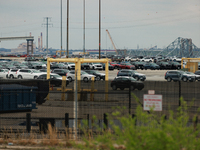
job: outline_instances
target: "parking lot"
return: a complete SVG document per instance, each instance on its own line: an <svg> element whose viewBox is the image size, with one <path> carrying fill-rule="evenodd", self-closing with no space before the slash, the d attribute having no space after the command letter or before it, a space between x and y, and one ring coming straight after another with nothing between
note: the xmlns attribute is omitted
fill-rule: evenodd
<svg viewBox="0 0 200 150"><path fill-rule="evenodd" d="M197 82L195 83L185 82L187 83L183 83L182 82L183 86L180 90L180 86L178 82L167 82L165 79L165 73L169 70L149 70L151 69L146 70L136 69L137 72L146 76L146 80L144 82L144 89L140 90L134 90L133 92L140 100L142 102L144 94L148 94L148 90L155 90L155 93L163 95L163 101L164 105L163 107L166 111L169 104L175 109L178 107L179 97L180 93L187 99L194 97L198 98L198 95L196 94L196 90L199 86ZM109 70L109 85L108 83L109 88L108 101L105 101L105 82L96 81L94 86L97 91L94 95L94 98L91 99L92 96L90 92L83 94L78 104L79 109L78 112L78 117L82 118L86 118L86 114L95 115L102 120L104 113L108 113L112 112L112 107L117 106L124 106L129 109L129 104L130 94L128 93L128 89L122 90L118 89L117 91L112 89L110 86L110 82L116 77L119 70L115 69L116 70ZM65 97L63 101L61 99L62 95L61 91L56 90L62 86L55 86L51 92L50 90L49 98L46 102L41 105L36 104L37 109L33 109L31 112L31 117L36 118L59 118L63 121L66 113L68 113L70 118L74 118L74 106L75 106L74 102L73 95L68 92L65 93ZM17 118L22 118L21 120L11 119L13 120L5 119L1 125L2 127L7 126L14 129L23 128L25 127L21 125L25 120L26 112L22 112L12 113L8 112L0 114L0 117ZM131 113L134 113L137 105L135 100L132 98L131 107ZM91 82L83 83L83 87L86 89L91 89ZM73 81L66 87L69 89L73 89L74 83ZM100 73L105 73L105 71L101 70ZM197 103L196 103L194 108L196 109ZM128 109L123 112L127 113ZM13 80L19 80L18 78ZM35 128L39 128L36 125ZM9 78L5 80L10 80ZM161 112L164 113L165 111Z"/></svg>

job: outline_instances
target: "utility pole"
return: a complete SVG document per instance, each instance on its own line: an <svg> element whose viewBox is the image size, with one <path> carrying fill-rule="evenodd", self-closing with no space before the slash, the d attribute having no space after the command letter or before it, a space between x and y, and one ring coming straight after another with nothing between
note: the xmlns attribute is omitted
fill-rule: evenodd
<svg viewBox="0 0 200 150"><path fill-rule="evenodd" d="M46 31L46 51L48 55L48 26L51 25L53 26L53 24L49 24L48 21L48 20L52 18L50 17L46 17L43 19L46 19L47 23L45 24L41 24L44 25L45 25L47 30Z"/></svg>
<svg viewBox="0 0 200 150"><path fill-rule="evenodd" d="M67 37L66 38L67 40L66 45L67 43L66 47L67 55L67 59L69 56L69 50L68 52L69 43L68 34L69 36L68 31L68 27L69 13L69 0L67 0Z"/></svg>
<svg viewBox="0 0 200 150"><path fill-rule="evenodd" d="M99 59L101 59L101 0L99 0Z"/></svg>
<svg viewBox="0 0 200 150"><path fill-rule="evenodd" d="M62 52L62 0L61 1L61 54Z"/></svg>
<svg viewBox="0 0 200 150"><path fill-rule="evenodd" d="M85 0L83 0L83 54L85 57Z"/></svg>

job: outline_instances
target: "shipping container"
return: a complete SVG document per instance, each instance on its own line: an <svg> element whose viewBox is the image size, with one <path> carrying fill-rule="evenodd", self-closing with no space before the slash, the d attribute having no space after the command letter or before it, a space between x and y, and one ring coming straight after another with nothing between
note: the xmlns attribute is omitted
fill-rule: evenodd
<svg viewBox="0 0 200 150"><path fill-rule="evenodd" d="M33 87L21 85L19 84L1 84L0 87L0 112L9 111L20 111L25 110L30 111L33 109L37 109L36 106L36 92L38 88L33 86Z"/></svg>

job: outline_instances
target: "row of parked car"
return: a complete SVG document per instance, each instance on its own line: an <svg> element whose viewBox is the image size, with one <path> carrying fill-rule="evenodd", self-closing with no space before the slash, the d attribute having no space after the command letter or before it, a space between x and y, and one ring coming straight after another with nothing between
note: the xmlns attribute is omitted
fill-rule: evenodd
<svg viewBox="0 0 200 150"><path fill-rule="evenodd" d="M13 69L7 70L9 69L0 69L0 77L6 79L46 79L47 75L47 69ZM61 69L52 69L54 70L50 70L50 79L59 80L61 81L57 83L54 84L57 85L61 85L62 77L62 76L66 76L67 84L72 81L75 80L75 70ZM81 80L87 82L92 79L93 76L95 80L95 81L104 80L105 80L105 74L103 73L101 73L97 70L81 70Z"/></svg>
<svg viewBox="0 0 200 150"><path fill-rule="evenodd" d="M173 69L179 69L177 70L181 69L181 64L179 62L171 61L168 62L160 61L156 63L152 62L136 61L132 62L123 62L119 63L115 62L110 62L110 66L111 64L114 68L115 69L127 69L138 70L136 69L147 70L147 69L156 70L171 69L175 70Z"/></svg>
<svg viewBox="0 0 200 150"><path fill-rule="evenodd" d="M175 81L173 82L182 81L186 82L188 81L192 82L196 81L200 81L200 70L198 70L194 73L186 71L176 70L170 70L172 71L167 71L165 74L165 78L168 82Z"/></svg>
<svg viewBox="0 0 200 150"><path fill-rule="evenodd" d="M21 62L15 61L1 61L0 66L0 68L13 69L42 69L47 67L47 62L45 61L25 61ZM74 63L66 62L61 63L53 62L54 63L50 63L50 68L53 69L66 69L71 70L75 69L75 65ZM81 69L84 70L92 69L93 70L105 70L105 64L103 63L82 63L81 65ZM114 67L111 65L109 65L109 70L114 70Z"/></svg>

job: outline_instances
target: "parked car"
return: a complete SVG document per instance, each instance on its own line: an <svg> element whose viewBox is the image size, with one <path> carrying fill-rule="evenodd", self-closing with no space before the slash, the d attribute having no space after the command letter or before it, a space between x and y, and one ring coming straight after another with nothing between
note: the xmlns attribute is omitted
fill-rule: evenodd
<svg viewBox="0 0 200 150"><path fill-rule="evenodd" d="M197 72L196 70L194 74L199 75L200 75L200 70L197 70Z"/></svg>
<svg viewBox="0 0 200 150"><path fill-rule="evenodd" d="M133 57L127 56L125 59L125 61L133 62L134 61L138 61L138 57L136 56L131 56Z"/></svg>
<svg viewBox="0 0 200 150"><path fill-rule="evenodd" d="M173 61L169 61L169 64L171 64L171 69L179 69L177 70L181 69L181 64L179 62Z"/></svg>
<svg viewBox="0 0 200 150"><path fill-rule="evenodd" d="M27 65L23 64L14 64L14 66L18 69L29 69Z"/></svg>
<svg viewBox="0 0 200 150"><path fill-rule="evenodd" d="M18 69L11 69L8 71L7 78L8 78L12 79L17 78L17 73Z"/></svg>
<svg viewBox="0 0 200 150"><path fill-rule="evenodd" d="M68 66L63 63L53 63L50 68L53 69L58 69L56 68L63 69L68 69Z"/></svg>
<svg viewBox="0 0 200 150"><path fill-rule="evenodd" d="M40 70L32 69L19 69L16 73L16 77L19 79L37 79L38 77L39 76L44 73L39 71Z"/></svg>
<svg viewBox="0 0 200 150"><path fill-rule="evenodd" d="M11 64L3 64L3 68L6 69L10 70L11 69L16 69L16 66L15 66Z"/></svg>
<svg viewBox="0 0 200 150"><path fill-rule="evenodd" d="M143 61L142 62L138 61L134 61L136 62L131 62L132 65L134 65L136 69L140 69L143 70L144 69L144 65L147 63Z"/></svg>
<svg viewBox="0 0 200 150"><path fill-rule="evenodd" d="M89 63L90 69L97 70L103 70L103 67L101 63Z"/></svg>
<svg viewBox="0 0 200 150"><path fill-rule="evenodd" d="M89 82L87 81L91 80L92 77L96 78L95 77L97 76L91 75L89 74L84 71L81 71L81 80L85 81L83 82ZM73 69L71 72L70 70L67 74L67 79L68 77L70 83L72 81L75 80L75 72Z"/></svg>
<svg viewBox="0 0 200 150"><path fill-rule="evenodd" d="M123 90L126 88L131 88L131 90L138 89L138 90L142 90L144 87L144 83L140 81L138 81L132 77L122 76L118 76L114 78L115 79L111 81L111 86L113 90L117 90L119 87L122 91Z"/></svg>
<svg viewBox="0 0 200 150"><path fill-rule="evenodd" d="M173 79L174 82L178 81L182 81L187 82L188 81L192 82L196 80L196 79L195 75L187 74L186 72L182 71L178 71L172 70L174 71L167 71L165 74L165 79L169 82L171 82Z"/></svg>
<svg viewBox="0 0 200 150"><path fill-rule="evenodd" d="M112 65L108 64L108 70L114 70L114 67ZM104 71L105 69L105 63L102 63L103 69Z"/></svg>
<svg viewBox="0 0 200 150"><path fill-rule="evenodd" d="M47 69L39 69L40 72L47 72ZM52 71L50 68L50 73Z"/></svg>
<svg viewBox="0 0 200 150"><path fill-rule="evenodd" d="M125 61L131 61L131 57L130 56L126 56L124 60Z"/></svg>
<svg viewBox="0 0 200 150"><path fill-rule="evenodd" d="M115 62L110 62L108 63L114 67L114 69L118 69L120 64L119 64Z"/></svg>
<svg viewBox="0 0 200 150"><path fill-rule="evenodd" d="M75 68L75 63L67 62L63 63L68 66L68 70L74 70Z"/></svg>
<svg viewBox="0 0 200 150"><path fill-rule="evenodd" d="M140 61L149 62L153 62L153 59L149 57L145 57L141 59L140 60Z"/></svg>
<svg viewBox="0 0 200 150"><path fill-rule="evenodd" d="M113 56L111 60L114 62L114 61L119 62L124 61L125 58L121 56Z"/></svg>
<svg viewBox="0 0 200 150"><path fill-rule="evenodd" d="M148 69L155 70L159 70L160 68L160 66L155 63L146 63L144 66L145 71L146 70Z"/></svg>
<svg viewBox="0 0 200 150"><path fill-rule="evenodd" d="M130 69L135 70L136 69L135 66L129 63L125 62L121 62L119 66L119 69Z"/></svg>
<svg viewBox="0 0 200 150"><path fill-rule="evenodd" d="M81 69L87 70L91 68L90 67L89 63L82 63L81 65Z"/></svg>
<svg viewBox="0 0 200 150"><path fill-rule="evenodd" d="M198 70L193 74L197 75L200 75L200 70ZM200 81L199 79L198 81Z"/></svg>
<svg viewBox="0 0 200 150"><path fill-rule="evenodd" d="M61 86L62 84L62 76L59 75L55 73L50 73L50 77L49 81L50 79L50 84L52 84L56 86ZM46 80L47 78L47 73L44 73L44 72L36 79L42 79ZM66 77L66 87L69 83L69 81Z"/></svg>
<svg viewBox="0 0 200 150"><path fill-rule="evenodd" d="M95 78L95 80L99 81L100 80L105 80L105 74L103 73L98 72L100 71L94 70L84 70L85 72L89 74L97 76Z"/></svg>
<svg viewBox="0 0 200 150"><path fill-rule="evenodd" d="M118 71L117 76L127 76L135 78L138 82L138 80L145 81L146 79L146 78L145 74L138 73L137 71L133 70L125 69L121 69L123 70L119 70L119 73Z"/></svg>
<svg viewBox="0 0 200 150"><path fill-rule="evenodd" d="M9 77L7 75L9 70L7 69L0 69L0 78L5 79Z"/></svg>
<svg viewBox="0 0 200 150"><path fill-rule="evenodd" d="M42 64L38 62L29 62L28 64L28 68L31 69L42 69Z"/></svg>
<svg viewBox="0 0 200 150"><path fill-rule="evenodd" d="M171 69L171 67L172 65L167 62L161 61L157 62L156 64L160 66L160 69Z"/></svg>
<svg viewBox="0 0 200 150"><path fill-rule="evenodd" d="M187 73L185 74L194 75L195 76L195 80L198 81L200 81L200 75L196 74L192 72L184 71Z"/></svg>
<svg viewBox="0 0 200 150"><path fill-rule="evenodd" d="M55 69L51 71L51 73L55 73L60 75L61 76L67 76L67 73L70 71L66 69Z"/></svg>
<svg viewBox="0 0 200 150"><path fill-rule="evenodd" d="M27 57L26 56L25 61L38 61L38 59L34 57Z"/></svg>

